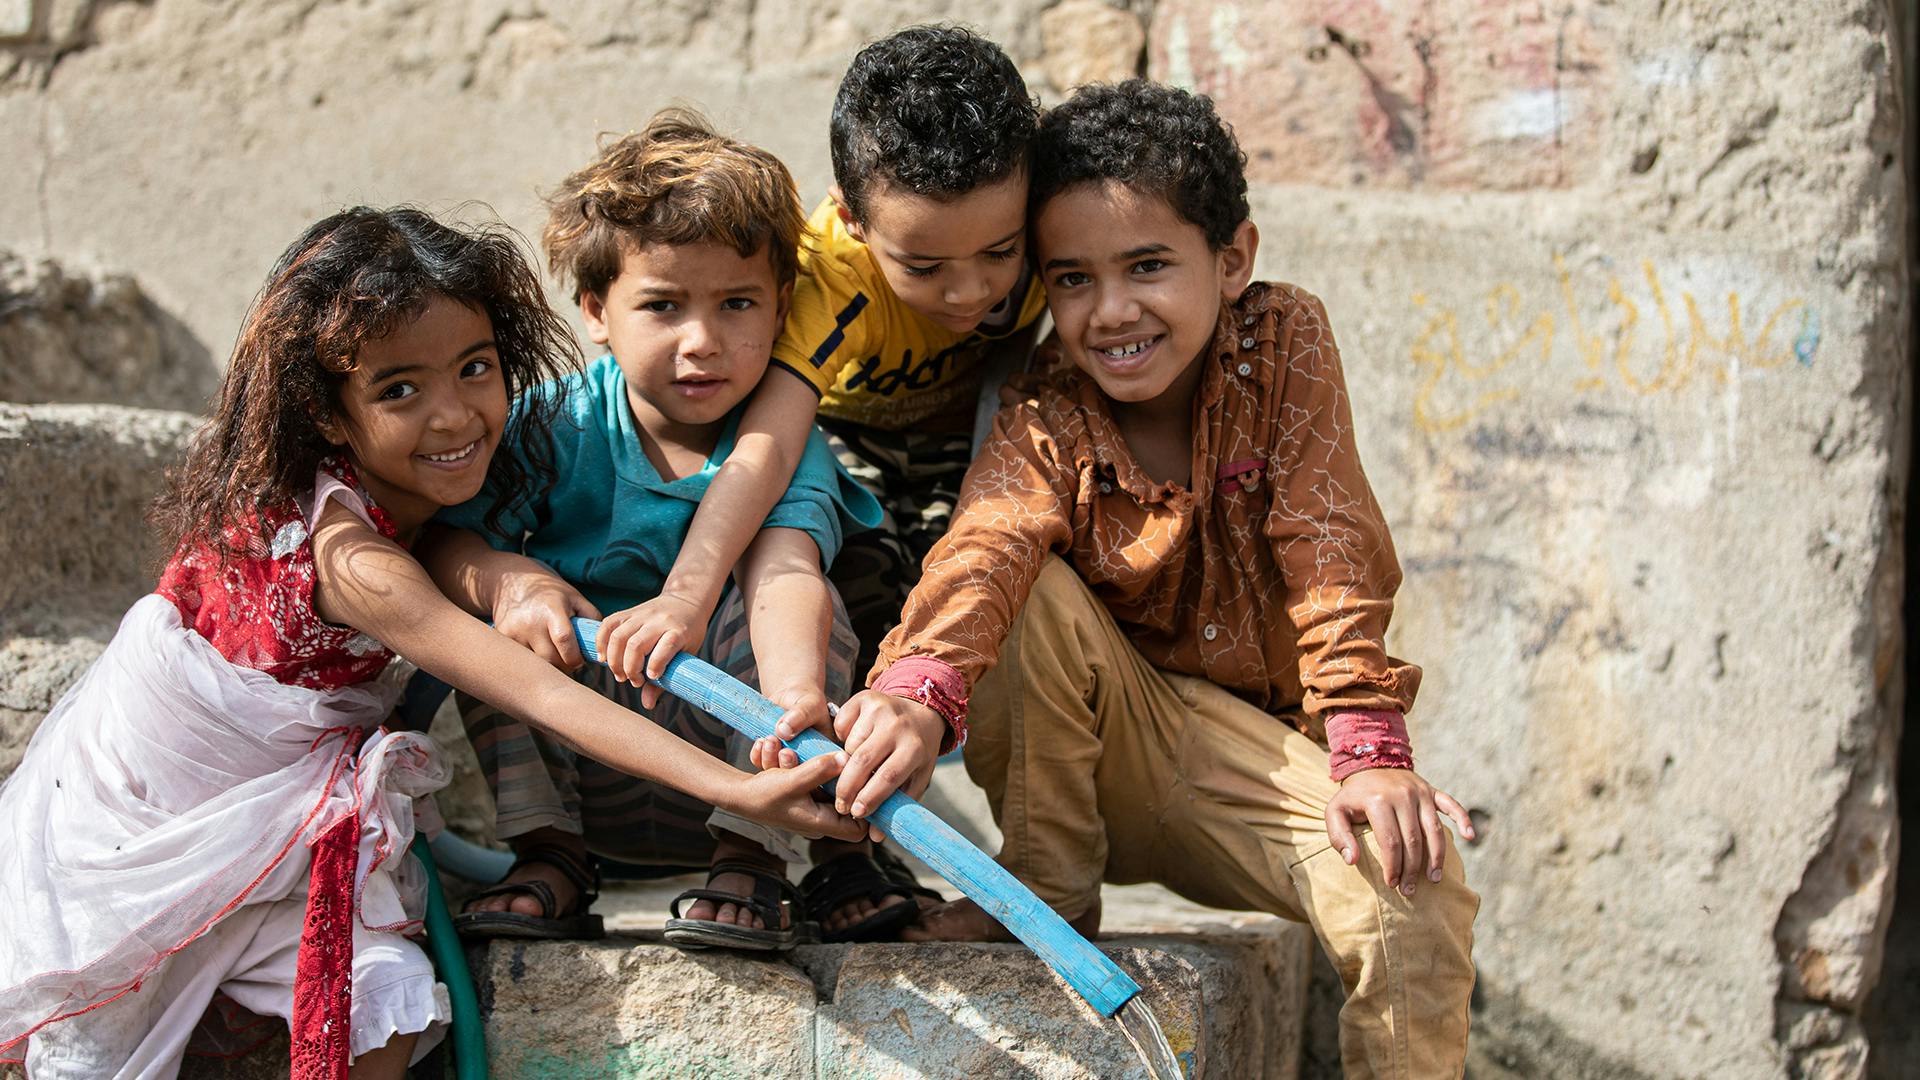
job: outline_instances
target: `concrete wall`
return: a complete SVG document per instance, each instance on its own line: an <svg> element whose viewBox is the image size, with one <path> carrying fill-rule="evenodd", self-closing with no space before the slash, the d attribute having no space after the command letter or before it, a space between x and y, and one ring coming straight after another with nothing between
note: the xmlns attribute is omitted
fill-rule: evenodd
<svg viewBox="0 0 1920 1080"><path fill-rule="evenodd" d="M1867 1047L1856 1017L1879 969L1898 836L1892 786L1902 657L1899 532L1907 463L1907 291L1898 35L1886 0L1714 3L1661 0L1293 0L1270 3L999 0L967 9L975 26L1004 43L1049 100L1077 79L1140 68L1213 94L1249 150L1263 271L1322 293L1343 343L1366 457L1408 570L1392 646L1429 672L1413 724L1422 771L1474 807L1487 839L1465 855L1481 893L1479 1035L1484 1069L1543 1076L1860 1076ZM787 158L810 197L826 185L825 118L837 72L862 40L949 9L923 0L792 5L709 0L661 3L267 4L0 1L0 248L132 275L155 303L220 357L270 260L304 223L347 202L483 203L530 234L540 219L534 193L589 154L596 132L629 129L666 102L683 99Z"/></svg>

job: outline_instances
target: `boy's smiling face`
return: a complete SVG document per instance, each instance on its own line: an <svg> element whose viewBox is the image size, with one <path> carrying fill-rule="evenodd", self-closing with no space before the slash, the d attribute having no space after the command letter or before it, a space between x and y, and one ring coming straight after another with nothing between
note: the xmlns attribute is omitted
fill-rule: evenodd
<svg viewBox="0 0 1920 1080"><path fill-rule="evenodd" d="M1007 178L983 185L945 202L877 184L866 198L866 220L856 222L842 209L851 236L867 244L889 286L904 303L930 320L958 334L972 331L1008 296L1020 278L1023 264L1028 182L1023 169Z"/></svg>
<svg viewBox="0 0 1920 1080"><path fill-rule="evenodd" d="M681 439L690 432L716 425L757 386L769 362L772 344L783 321L791 287L778 287L772 263L764 250L743 257L724 243L701 242L681 245L649 244L624 251L620 273L601 295L586 291L579 299L591 340L608 347L625 376L629 402L641 424L657 438Z"/></svg>
<svg viewBox="0 0 1920 1080"><path fill-rule="evenodd" d="M1212 251L1201 227L1180 218L1165 198L1112 181L1077 184L1059 191L1042 207L1034 223L1034 244L1061 345L1073 362L1091 375L1109 398L1124 404L1156 404L1177 395L1189 398L1198 384L1199 358L1212 340L1222 301L1236 300L1250 279L1258 234L1250 221L1241 224L1230 245Z"/></svg>

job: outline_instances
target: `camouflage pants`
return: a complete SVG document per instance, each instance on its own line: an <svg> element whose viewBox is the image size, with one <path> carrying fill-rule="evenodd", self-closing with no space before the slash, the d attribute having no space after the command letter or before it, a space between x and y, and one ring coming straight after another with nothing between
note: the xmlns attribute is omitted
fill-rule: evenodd
<svg viewBox="0 0 1920 1080"><path fill-rule="evenodd" d="M844 600L859 649L853 670L858 684L873 667L881 641L898 622L906 599L920 576L922 561L932 546L949 528L960 485L971 460L971 441L967 434L884 430L822 418L819 422L842 466L878 499L885 514L879 528L850 536L830 569L828 575Z"/></svg>

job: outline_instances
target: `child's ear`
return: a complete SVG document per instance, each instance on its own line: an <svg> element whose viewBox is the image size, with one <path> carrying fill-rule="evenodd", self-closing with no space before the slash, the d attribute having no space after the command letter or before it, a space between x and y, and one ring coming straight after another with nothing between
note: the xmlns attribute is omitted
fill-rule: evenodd
<svg viewBox="0 0 1920 1080"><path fill-rule="evenodd" d="M1231 242L1218 253L1221 262L1223 298L1229 303L1235 303L1250 283L1259 241L1257 226L1249 219L1239 225Z"/></svg>
<svg viewBox="0 0 1920 1080"><path fill-rule="evenodd" d="M849 208L841 187L836 183L830 183L828 193L835 205L837 215L851 237L865 244L864 230Z"/></svg>
<svg viewBox="0 0 1920 1080"><path fill-rule="evenodd" d="M583 320L588 330L589 337L596 345L607 345L610 340L604 298L592 290L582 290L579 296L579 304Z"/></svg>
<svg viewBox="0 0 1920 1080"><path fill-rule="evenodd" d="M776 303L776 322L777 326L783 326L790 309L790 304L794 289L794 282L789 282L779 290ZM781 331L776 328L776 335Z"/></svg>
<svg viewBox="0 0 1920 1080"><path fill-rule="evenodd" d="M340 421L337 413L314 418L316 428L327 442L335 446L346 446L348 441L344 425Z"/></svg>

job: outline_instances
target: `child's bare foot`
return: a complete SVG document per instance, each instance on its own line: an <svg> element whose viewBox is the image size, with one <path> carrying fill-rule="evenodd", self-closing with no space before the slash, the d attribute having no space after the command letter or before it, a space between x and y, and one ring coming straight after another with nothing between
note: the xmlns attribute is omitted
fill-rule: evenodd
<svg viewBox="0 0 1920 1080"><path fill-rule="evenodd" d="M685 949L724 948L764 951L784 950L813 939L811 925L799 921L795 913L800 907L800 893L786 878L786 862L757 845L731 834L720 833L706 885L682 893L671 904L672 915L664 925L666 940Z"/></svg>
<svg viewBox="0 0 1920 1080"><path fill-rule="evenodd" d="M787 872L786 863L757 844L727 832L720 832L710 865L717 866L725 862L746 863L784 879ZM708 921L754 929L766 929L766 921L747 906L701 898L695 900L681 915L687 920ZM754 894L757 882L755 874L739 871L725 871L709 875L706 889L750 898ZM791 923L791 912L783 909L779 929L786 929Z"/></svg>
<svg viewBox="0 0 1920 1080"><path fill-rule="evenodd" d="M466 936L533 938L597 938L605 933L601 918L588 912L598 878L580 836L545 827L512 840L517 860L504 881L473 896L453 922L457 931Z"/></svg>
<svg viewBox="0 0 1920 1080"><path fill-rule="evenodd" d="M571 910L580 894L570 879L553 865L545 862L530 862L519 866L503 880L501 884L543 883L551 890L554 900L554 910L550 911L538 896L528 893L497 894L478 897L472 900L463 908L463 912L509 912L537 917L557 915Z"/></svg>
<svg viewBox="0 0 1920 1080"><path fill-rule="evenodd" d="M1005 927L970 899L962 898L923 911L917 926L908 927L901 932L901 939L909 941L973 941L1010 942L1016 939ZM1101 916L1100 902L1097 898L1085 913L1067 921L1077 932L1091 940L1098 932Z"/></svg>
<svg viewBox="0 0 1920 1080"><path fill-rule="evenodd" d="M521 863L503 879L502 884L537 882L545 884L552 892L556 910L546 911L538 897L525 893L497 894L478 897L470 901L463 910L467 912L510 912L533 916L551 916L571 911L581 892L570 877L554 864L535 859ZM541 847L554 847L569 851L584 866L588 857L581 837L548 826L515 838L510 843L517 856L523 851Z"/></svg>

